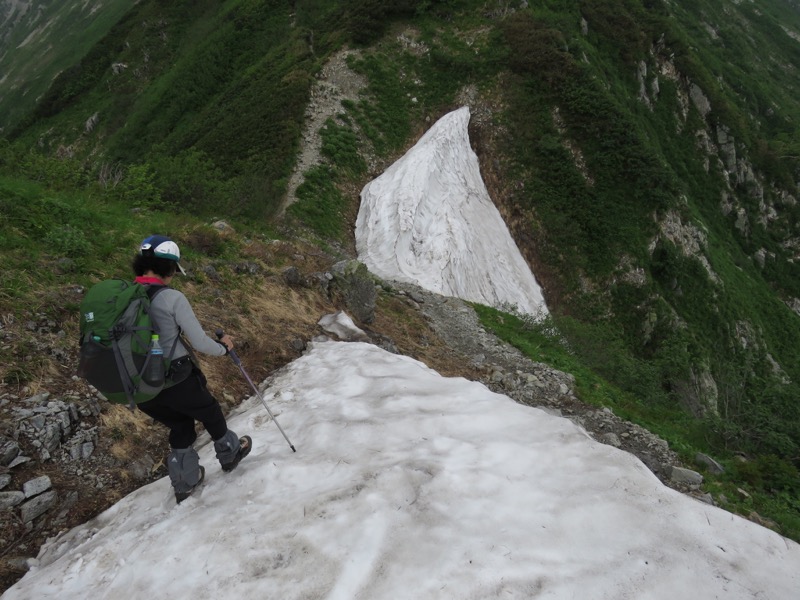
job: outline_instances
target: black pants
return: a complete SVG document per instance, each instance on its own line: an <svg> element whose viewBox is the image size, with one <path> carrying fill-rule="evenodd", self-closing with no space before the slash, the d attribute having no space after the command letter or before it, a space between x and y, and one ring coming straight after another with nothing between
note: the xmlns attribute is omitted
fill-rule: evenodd
<svg viewBox="0 0 800 600"><path fill-rule="evenodd" d="M182 449L190 447L196 439L195 421L200 421L214 440L222 438L227 431L227 423L218 402L206 387L206 378L196 366L186 380L164 390L153 399L137 405L143 412L170 429L169 442L172 449Z"/></svg>

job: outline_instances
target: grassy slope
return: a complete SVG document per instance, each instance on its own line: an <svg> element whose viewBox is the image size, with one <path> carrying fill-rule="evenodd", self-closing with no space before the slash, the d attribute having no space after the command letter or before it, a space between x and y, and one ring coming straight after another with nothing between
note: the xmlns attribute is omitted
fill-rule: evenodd
<svg viewBox="0 0 800 600"><path fill-rule="evenodd" d="M0 128L11 128L29 111L33 108L38 98L47 91L54 77L60 72L74 64L90 50L133 5L132 0L103 0L99 2L81 4L57 1L36 2L17 26L10 30L0 51L0 71L4 79L0 87Z"/></svg>
<svg viewBox="0 0 800 600"><path fill-rule="evenodd" d="M573 350L572 370L587 372L586 398L612 406L664 434L679 448L700 448L727 457L739 449L759 458L764 478L742 473L736 482L761 495L756 509L780 521L786 532L800 536L791 495L799 490L796 466L800 432L794 402L796 386L777 383L770 373L767 351L794 381L800 381L800 323L779 299L800 295L800 275L780 243L785 235L797 233L797 208L779 204L781 221L768 230L755 223L746 237L719 210L725 179L714 162L706 173L694 134L706 125L692 108L685 123L679 117L679 85L663 78L652 112L637 99L636 64L642 59L656 73L651 47L663 38L666 56L705 91L712 104L712 121L728 126L742 145L736 150L766 176L766 200L775 201L774 184L794 193L795 130L800 108L796 100L798 44L777 23L800 32L797 10L778 0L726 5L725 12L709 1L670 3L625 1L572 2L551 0L511 16L477 1L433 2L389 16L370 3L304 3L292 13L281 3L205 0L187 12L185 3L144 2L74 70L57 81L20 137L22 143L42 140L49 151L68 145L86 162L91 177L102 162L139 163L135 185L100 197L132 201L149 210L157 193L181 212L262 218L279 201L292 165L311 79L328 54L348 39L381 43L367 48L352 66L370 79L364 99L343 106L342 115L323 132L323 152L329 164L310 173L290 214L323 237L347 238L356 198L342 192L365 183L365 153L386 161L403 150L428 120L455 106L457 92L471 84L504 132L493 147L500 181L515 181L498 200L514 215L517 238L537 238L531 251L548 281L559 326ZM724 284L711 284L703 268L666 241L649 248L657 230L653 217L669 210L708 231L708 260ZM709 367L721 392L721 420L686 423L686 413L675 410L678 392L691 371ZM75 208L73 229L45 220L25 241L33 254L41 236L65 245L94 238ZM736 325L746 322L757 333L760 349L744 351L736 341ZM620 265L623 255L646 275L644 284L625 283ZM753 215L759 206L744 186L731 195ZM762 246L777 256L761 271L750 256ZM17 275L5 275L2 294L19 301ZM98 111L100 123L92 132L82 131L85 118ZM118 76L104 66L117 60L130 66ZM131 240L112 235L108 242L121 250ZM575 148L585 160L584 173L575 165ZM400 33L422 45L409 51ZM581 14L590 22L587 35L580 31ZM15 182L6 184L5 194L20 193ZM131 217L123 210L116 217L127 224ZM529 335L520 326L509 337ZM145 220L163 213L145 212Z"/></svg>

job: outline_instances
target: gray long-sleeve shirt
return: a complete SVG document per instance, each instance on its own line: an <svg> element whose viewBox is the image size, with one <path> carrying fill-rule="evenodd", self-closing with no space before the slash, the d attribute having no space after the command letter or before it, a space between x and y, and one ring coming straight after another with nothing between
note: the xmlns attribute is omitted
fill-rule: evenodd
<svg viewBox="0 0 800 600"><path fill-rule="evenodd" d="M172 361L188 355L189 351L179 339L179 334L183 334L194 350L210 355L221 356L227 352L223 345L207 335L196 317L185 295L179 291L171 288L167 288L158 292L151 304L151 316L159 328L159 340L165 356L169 356L177 339Z"/></svg>

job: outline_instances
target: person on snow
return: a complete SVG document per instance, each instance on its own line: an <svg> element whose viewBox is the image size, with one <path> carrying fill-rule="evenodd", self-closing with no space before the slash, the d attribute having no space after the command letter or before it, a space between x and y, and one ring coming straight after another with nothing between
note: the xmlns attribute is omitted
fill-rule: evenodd
<svg viewBox="0 0 800 600"><path fill-rule="evenodd" d="M158 327L161 347L172 352L170 372L175 383L150 400L136 405L147 415L169 428L169 442L171 449L168 459L168 471L178 504L187 498L204 481L205 469L199 463L199 457L193 446L196 439L195 421L201 422L213 440L217 458L224 472L231 472L251 450L253 440L248 436L239 437L229 429L219 403L207 388L207 381L193 357L191 350L184 343L185 338L195 351L216 356L226 355L234 346L232 337L225 335L218 341L206 335L184 294L168 286L176 273L186 274L180 263L180 252L177 244L168 237L153 235L144 240L132 263L137 282L146 286L151 297L151 317Z"/></svg>

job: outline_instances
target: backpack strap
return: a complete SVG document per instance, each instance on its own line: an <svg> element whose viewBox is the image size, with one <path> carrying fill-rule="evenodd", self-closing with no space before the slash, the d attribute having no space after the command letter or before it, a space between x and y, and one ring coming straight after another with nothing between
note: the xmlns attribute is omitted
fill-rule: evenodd
<svg viewBox="0 0 800 600"><path fill-rule="evenodd" d="M160 292L168 288L170 286L158 284L144 284L145 289L152 305L155 298ZM179 341L183 341L181 329L179 328L178 336L176 338L166 358L171 361L173 357ZM156 330L157 332L159 328L151 314L151 322ZM184 341L184 345L189 351L188 347Z"/></svg>
<svg viewBox="0 0 800 600"><path fill-rule="evenodd" d="M183 337L180 327L178 329L178 334L166 358L171 363L179 341L183 343L183 345L186 349L193 364L197 364L196 357L191 347ZM169 286L156 284L145 284L146 292L152 303L157 295ZM168 381L172 373L172 366L166 373L165 377ZM151 316L151 321L156 328L158 327L154 320Z"/></svg>
<svg viewBox="0 0 800 600"><path fill-rule="evenodd" d="M124 390L129 401L129 407L131 411L135 411L136 405L134 399L137 387L127 373L136 371L136 367L132 362L129 366L117 340L112 338L112 346L119 371L122 375ZM145 289L145 291L151 304L156 296L169 286L154 284L141 284ZM159 328L157 322L153 319L151 314L151 324L154 331L158 332ZM170 361L177 345L177 338L168 357ZM147 367L147 362L151 358L148 356L142 368L142 373ZM133 335L137 335L136 328L129 332ZM126 367L130 367L131 371Z"/></svg>
<svg viewBox="0 0 800 600"><path fill-rule="evenodd" d="M168 288L168 286L163 284L141 284L145 289L148 296L151 302L152 302L157 294L164 290Z"/></svg>
<svg viewBox="0 0 800 600"><path fill-rule="evenodd" d="M111 344L125 393L129 401L129 407L133 412L135 408L134 396L136 392L136 386L129 374L137 371L136 367L133 363L131 358L126 358L130 353L130 347L131 341L130 337L125 340L126 351L124 355L120 342L122 335L111 335ZM122 318L125 320L133 320L131 319L126 319L126 315L137 312L141 299L136 299L128 305ZM132 330L128 332L132 335L136 332ZM118 334L126 333L119 330Z"/></svg>

